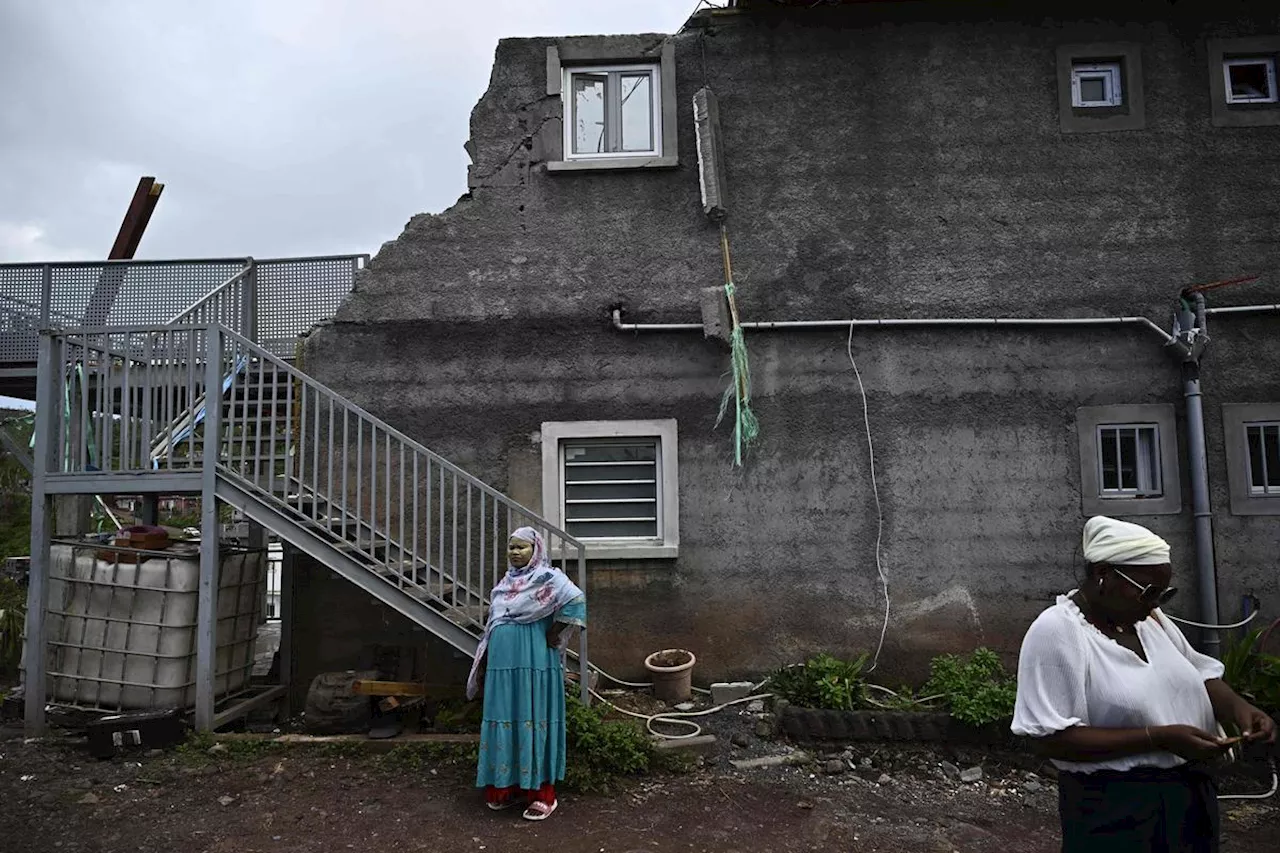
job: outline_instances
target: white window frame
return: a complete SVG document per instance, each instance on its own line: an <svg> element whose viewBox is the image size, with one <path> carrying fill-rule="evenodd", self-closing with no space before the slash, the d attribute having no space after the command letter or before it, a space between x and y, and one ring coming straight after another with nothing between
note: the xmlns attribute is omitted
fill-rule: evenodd
<svg viewBox="0 0 1280 853"><path fill-rule="evenodd" d="M1138 516L1172 515L1181 513L1182 487L1177 438L1177 416L1172 404L1114 404L1082 407L1076 410L1076 427L1079 451L1081 511L1083 515ZM1159 467L1160 495L1141 496L1134 490L1103 490L1102 461L1099 438L1101 429L1152 426L1156 426L1157 454L1155 461Z"/></svg>
<svg viewBox="0 0 1280 853"><path fill-rule="evenodd" d="M1280 493L1255 491L1248 440L1248 427L1280 423L1280 402L1272 403L1222 403L1222 416L1224 445L1226 457L1228 490L1232 515L1240 516L1280 516Z"/></svg>
<svg viewBox="0 0 1280 853"><path fill-rule="evenodd" d="M1122 106L1124 101L1122 65L1118 62L1077 62L1072 64L1071 83L1072 106L1078 108L1101 108ZM1096 78L1105 80L1109 98L1097 101L1086 101L1081 94L1081 78Z"/></svg>
<svg viewBox="0 0 1280 853"><path fill-rule="evenodd" d="M663 156L662 95L662 81L660 65L656 63L635 63L629 64L578 66L564 66L561 89L563 105L563 156L565 160L599 160L625 158L653 158ZM573 76L579 74L608 74L610 82L606 87L606 101L610 98L610 90L617 90L616 80L620 74L642 72L650 74L651 110L651 132L652 148L642 151L613 151L578 153L574 151L574 131ZM606 104L606 122L610 121L610 114Z"/></svg>
<svg viewBox="0 0 1280 853"><path fill-rule="evenodd" d="M1277 89L1276 68L1276 58L1272 56L1239 56L1224 58L1223 63L1223 79L1225 91L1226 104L1273 104L1280 103L1280 93ZM1232 94L1231 75L1231 68L1246 65L1264 65L1266 72L1268 91L1268 95L1261 97L1236 96Z"/></svg>
<svg viewBox="0 0 1280 853"><path fill-rule="evenodd" d="M1280 486L1268 486L1267 481L1272 479L1266 463L1266 429L1280 429L1280 420L1259 420L1257 421L1245 421L1243 425L1245 436L1244 448L1245 452L1245 473L1250 497L1270 500L1275 499L1280 499ZM1252 456L1248 440L1249 430L1254 428L1263 428L1262 440L1263 448L1263 458L1261 462L1264 478L1263 485L1259 486L1253 482L1253 473Z"/></svg>
<svg viewBox="0 0 1280 853"><path fill-rule="evenodd" d="M1150 499L1164 497L1160 440L1160 425L1156 423L1100 423L1095 430L1097 446L1098 490L1100 497L1105 500L1124 499ZM1135 442L1135 472L1138 485L1133 488L1125 488L1121 485L1115 488L1107 488L1103 466L1103 444L1110 440L1116 443L1117 467L1120 460L1120 431L1133 431ZM1148 457L1141 450L1143 433L1149 434L1151 448L1155 453L1154 468ZM1103 435L1109 432L1115 433L1114 438ZM1143 488L1143 481L1148 482L1148 488Z"/></svg>
<svg viewBox="0 0 1280 853"><path fill-rule="evenodd" d="M589 560L626 559L671 559L679 555L678 427L675 419L659 420L546 422L541 425L542 469L542 515L555 527L564 529L564 461L563 448L566 442L615 439L632 440L654 439L657 444L657 502L658 535L653 538L592 538L583 540Z"/></svg>

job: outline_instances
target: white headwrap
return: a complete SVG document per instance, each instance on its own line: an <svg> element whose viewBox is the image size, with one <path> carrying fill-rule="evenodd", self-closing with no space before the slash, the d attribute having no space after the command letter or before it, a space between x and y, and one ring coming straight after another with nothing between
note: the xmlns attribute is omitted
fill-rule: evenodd
<svg viewBox="0 0 1280 853"><path fill-rule="evenodd" d="M1085 523L1083 533L1083 554L1086 562L1122 565L1157 565L1170 563L1170 547L1166 541L1143 526L1102 516L1094 516Z"/></svg>

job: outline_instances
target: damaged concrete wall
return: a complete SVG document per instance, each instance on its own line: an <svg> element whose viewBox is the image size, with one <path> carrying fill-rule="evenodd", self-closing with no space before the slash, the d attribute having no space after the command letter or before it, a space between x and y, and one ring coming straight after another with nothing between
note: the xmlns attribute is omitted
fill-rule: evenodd
<svg viewBox="0 0 1280 853"><path fill-rule="evenodd" d="M732 469L729 430L713 427L728 357L699 334L624 335L611 329L608 311L621 305L630 321L699 322L701 289L722 281L717 230L701 214L690 99L705 84L719 95L739 307L744 319L1146 315L1165 325L1180 286L1243 272L1268 273L1265 282L1215 300L1280 302L1275 176L1280 173L1280 129L1211 126L1205 38L1280 31L1274 14L1249 21L1241 6L1216 21L1204 5L1152 3L1126 24L1054 16L1049 4L1019 21L976 4L932 4L938 23L920 22L922 3L722 18L674 37L679 105L679 168L549 175L545 166L561 131L561 100L545 94L547 46L584 45L569 39L508 39L498 45L490 87L472 113L470 193L443 214L417 216L373 260L335 321L308 340L305 364L323 382L507 493L535 507L541 501L539 427L545 421L676 418L680 429L681 554L677 560L591 564L592 648L606 669L635 675L646 652L676 645L696 651L700 677L756 673L821 649L847 654L875 647L884 608L873 555L877 529L860 402L842 331L749 335L761 439L744 470ZM1151 334L1138 330L880 330L859 330L851 343L866 385L884 515L883 550L894 604L882 668L889 675L918 676L931 655L984 643L1012 653L1032 616L1073 581L1081 520L1075 409L1086 405L1175 402L1182 417L1178 368ZM1275 318L1218 320L1204 373L1222 613L1232 617L1245 590L1280 608L1280 583L1270 557L1280 545L1280 518L1229 515L1220 404L1280 401ZM1064 135L1059 128L1054 52L1061 43L1140 42L1148 124L1142 131ZM1183 593L1172 611L1195 616L1189 493L1181 515L1134 518L1171 538ZM635 49L653 51L663 36L631 36ZM333 610L331 621L365 618Z"/></svg>

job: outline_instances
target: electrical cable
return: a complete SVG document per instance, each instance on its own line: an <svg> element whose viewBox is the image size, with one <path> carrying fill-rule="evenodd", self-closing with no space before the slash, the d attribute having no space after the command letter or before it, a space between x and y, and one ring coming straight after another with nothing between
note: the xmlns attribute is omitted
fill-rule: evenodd
<svg viewBox="0 0 1280 853"><path fill-rule="evenodd" d="M1200 628L1209 629L1233 629L1242 627L1248 624L1259 615L1260 611L1255 610L1245 619L1235 623L1227 624L1209 624L1197 622L1177 617L1167 613L1162 614L1176 622Z"/></svg>
<svg viewBox="0 0 1280 853"><path fill-rule="evenodd" d="M691 720L683 718L705 716L718 712L734 705L771 698L773 694L769 693L751 695L703 710L683 712L674 711L648 715L624 709L593 690L591 695L622 714L635 718L645 720L647 732L657 737L670 740L682 740L699 736L702 732L702 727ZM691 726L692 731L684 734L669 734L657 731L653 727L655 722L673 725Z"/></svg>
<svg viewBox="0 0 1280 853"><path fill-rule="evenodd" d="M1277 771L1276 760L1270 759L1271 772L1271 785L1268 791L1264 793L1248 794L1230 794L1217 796L1217 800L1257 800L1266 799L1276 794L1277 790L1280 789L1280 775Z"/></svg>
<svg viewBox="0 0 1280 853"><path fill-rule="evenodd" d="M855 324L850 322L847 344L847 354L857 380L862 403L864 424L867 442L870 476L877 515L877 534L875 548L875 564L882 586L884 601L884 617L877 647L867 672L875 671L883 647L889 622L891 604L888 583L888 577L883 567L881 555L884 523L884 515L879 493L875 467L875 458L869 419L868 403L864 384L852 350L852 343Z"/></svg>

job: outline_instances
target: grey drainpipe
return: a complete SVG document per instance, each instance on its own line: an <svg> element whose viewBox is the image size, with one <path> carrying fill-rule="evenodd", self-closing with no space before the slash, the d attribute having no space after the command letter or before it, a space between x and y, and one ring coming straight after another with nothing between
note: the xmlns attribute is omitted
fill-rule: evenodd
<svg viewBox="0 0 1280 853"><path fill-rule="evenodd" d="M1206 445L1200 375L1200 359L1204 344L1208 342L1205 301L1202 293L1194 293L1194 326L1187 322L1193 319L1187 316L1183 324L1188 325L1188 351L1182 364L1184 394L1186 409L1189 472L1191 480L1194 528L1195 562L1200 604L1201 621L1206 624L1219 624L1219 616L1213 543L1212 517L1209 494ZM1220 656L1220 638L1217 629L1201 629L1201 645L1203 653L1216 657Z"/></svg>

